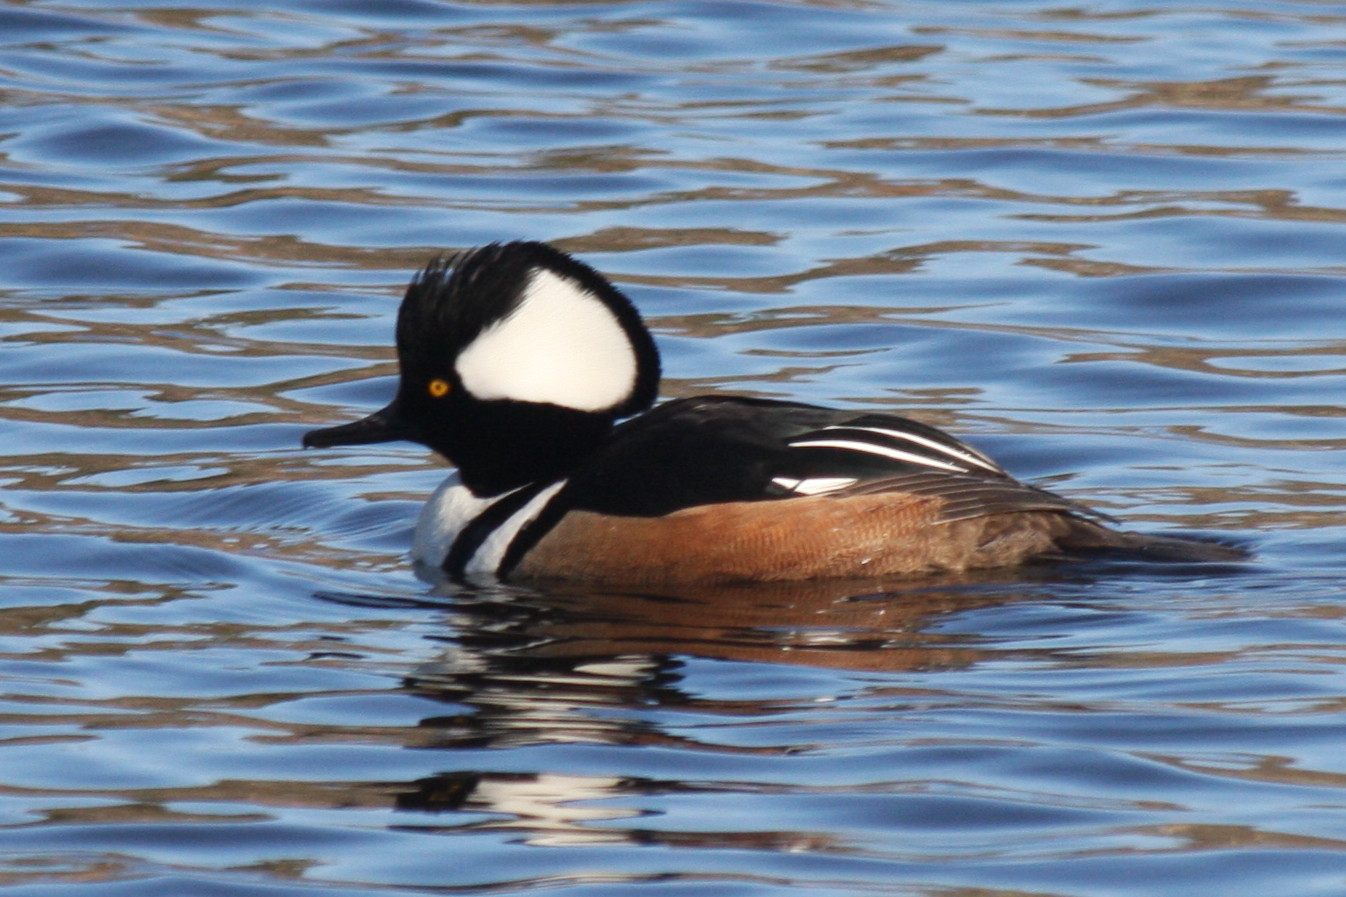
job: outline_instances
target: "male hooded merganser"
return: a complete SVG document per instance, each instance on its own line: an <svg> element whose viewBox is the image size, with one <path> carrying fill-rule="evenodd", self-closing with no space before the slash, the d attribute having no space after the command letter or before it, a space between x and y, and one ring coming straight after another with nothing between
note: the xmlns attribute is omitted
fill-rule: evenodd
<svg viewBox="0 0 1346 897"><path fill-rule="evenodd" d="M457 469L431 497L416 527L413 557L457 580L552 578L611 584L708 583L914 574L1009 566L1037 558L1108 552L1180 560L1230 560L1242 553L1227 546L1113 530L1105 517L1063 497L1016 480L983 453L928 425L886 414L828 409L794 402L719 396L679 399L654 407L661 372L656 346L631 302L598 272L547 244L510 241L435 259L413 278L402 303L395 328L401 379L392 404L360 421L306 433L305 447L413 440L445 456Z"/></svg>

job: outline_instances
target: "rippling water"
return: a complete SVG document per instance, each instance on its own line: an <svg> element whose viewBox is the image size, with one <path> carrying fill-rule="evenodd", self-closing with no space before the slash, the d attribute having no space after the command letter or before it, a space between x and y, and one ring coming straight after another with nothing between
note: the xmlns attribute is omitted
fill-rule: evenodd
<svg viewBox="0 0 1346 897"><path fill-rule="evenodd" d="M8 2L0 6L1 560L0 883L16 894L188 894L929 895L1338 895L1346 892L1346 662L1342 389L1346 366L1346 5L1259 0L1211 5L876 2L358 3L331 0L263 8ZM379 407L393 388L392 321L402 284L433 251L516 237L552 240L613 275L654 323L667 361L666 395L727 391L905 412L964 434L1019 473L1151 529L1207 530L1249 543L1259 560L1241 572L1075 566L930 582L852 583L646 595L517 590L438 594L414 578L404 557L418 504L444 473L415 446L301 452L299 434Z"/></svg>

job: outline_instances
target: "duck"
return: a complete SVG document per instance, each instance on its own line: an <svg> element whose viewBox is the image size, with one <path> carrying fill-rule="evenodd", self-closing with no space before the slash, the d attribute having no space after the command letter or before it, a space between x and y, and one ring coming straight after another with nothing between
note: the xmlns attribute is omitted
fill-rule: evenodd
<svg viewBox="0 0 1346 897"><path fill-rule="evenodd" d="M301 442L310 449L410 440L444 457L454 469L427 501L416 524L411 557L419 567L459 583L552 581L630 587L918 576L999 568L1099 555L1193 563L1240 559L1242 550L1224 543L1122 530L1110 517L1064 496L1017 479L979 449L933 426L893 414L829 408L792 401L717 394L675 399L658 404L661 364L656 343L631 300L594 268L550 244L520 239L436 256L412 278L397 313L396 345L400 371L396 394L387 406L357 421L308 431Z"/></svg>

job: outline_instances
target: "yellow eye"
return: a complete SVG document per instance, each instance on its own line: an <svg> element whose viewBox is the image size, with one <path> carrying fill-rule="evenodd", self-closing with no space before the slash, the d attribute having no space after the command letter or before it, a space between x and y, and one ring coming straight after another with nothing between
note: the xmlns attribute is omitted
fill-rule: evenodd
<svg viewBox="0 0 1346 897"><path fill-rule="evenodd" d="M450 390L449 383L443 379L436 378L430 381L427 388L430 395L435 398L440 398L446 395Z"/></svg>

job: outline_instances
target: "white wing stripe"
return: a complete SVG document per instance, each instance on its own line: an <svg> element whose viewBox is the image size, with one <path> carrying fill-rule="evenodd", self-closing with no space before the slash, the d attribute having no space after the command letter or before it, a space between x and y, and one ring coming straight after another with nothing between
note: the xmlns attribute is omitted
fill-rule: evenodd
<svg viewBox="0 0 1346 897"><path fill-rule="evenodd" d="M900 441L908 441L959 459L991 471L1000 472L1000 468L988 459L966 448L934 440L927 437L905 432L876 427L860 427L828 427L823 429L847 429L867 431L885 435Z"/></svg>
<svg viewBox="0 0 1346 897"><path fill-rule="evenodd" d="M791 447L828 448L835 448L869 453L903 462L955 472L966 472L965 467L941 461L931 457L886 447L872 443L840 439L820 439L804 441L790 442Z"/></svg>
<svg viewBox="0 0 1346 897"><path fill-rule="evenodd" d="M775 484L790 491L803 495L817 495L840 490L855 484L858 480L852 477L817 477L801 479L785 477L776 477L771 481Z"/></svg>

